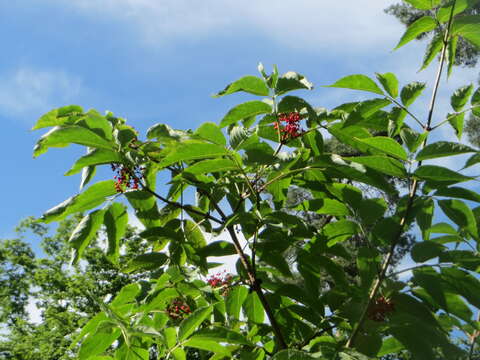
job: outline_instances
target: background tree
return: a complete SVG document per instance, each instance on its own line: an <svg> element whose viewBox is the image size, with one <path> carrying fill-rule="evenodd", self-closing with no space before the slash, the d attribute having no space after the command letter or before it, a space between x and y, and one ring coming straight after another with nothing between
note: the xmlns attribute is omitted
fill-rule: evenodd
<svg viewBox="0 0 480 360"><path fill-rule="evenodd" d="M144 252L149 246L139 238L135 229L130 227L122 240L122 254L117 263L112 263L102 249L104 235L98 236L92 245L85 252L84 261L73 267L70 266L71 251L68 242L71 233L78 224L80 216L62 220L54 232L48 226L34 222L31 218L24 220L17 229L17 238L0 240L0 307L3 332L0 344L0 359L37 360L59 360L76 359L78 347L69 348L75 336L84 324L101 310L97 299L103 299L108 303L118 292L121 288L131 283L147 279L151 272L129 273L122 272L135 254ZM30 321L29 303L35 303L40 316L39 323ZM35 254L30 246L34 241L35 236L39 237L39 241L43 254Z"/></svg>

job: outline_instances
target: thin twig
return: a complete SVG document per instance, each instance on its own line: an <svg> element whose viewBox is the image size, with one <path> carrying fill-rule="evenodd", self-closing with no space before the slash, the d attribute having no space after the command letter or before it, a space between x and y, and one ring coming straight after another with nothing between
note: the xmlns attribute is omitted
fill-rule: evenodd
<svg viewBox="0 0 480 360"><path fill-rule="evenodd" d="M474 360L473 356L477 337L480 335L480 331L475 329L470 337L471 342L469 347L469 351L468 360ZM477 315L477 322L479 322L480 320L480 310Z"/></svg>

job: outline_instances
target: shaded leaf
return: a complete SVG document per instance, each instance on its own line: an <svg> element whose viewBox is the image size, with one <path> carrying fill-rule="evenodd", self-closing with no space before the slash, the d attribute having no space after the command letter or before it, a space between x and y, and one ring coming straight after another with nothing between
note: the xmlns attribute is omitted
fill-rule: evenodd
<svg viewBox="0 0 480 360"><path fill-rule="evenodd" d="M205 320L211 315L213 309L211 305L206 307L203 307L196 310L181 322L179 326L178 335L178 341L182 341L188 338L201 324Z"/></svg>
<svg viewBox="0 0 480 360"><path fill-rule="evenodd" d="M81 257L83 252L85 249L95 237L96 233L99 229L103 221L104 217L105 210L96 210L83 217L72 233L69 239L69 246L73 249L71 263L76 264Z"/></svg>
<svg viewBox="0 0 480 360"><path fill-rule="evenodd" d="M107 257L111 260L115 262L117 261L119 255L120 241L126 233L128 222L128 215L126 206L122 204L118 203L113 203L108 209L105 213L104 221L106 228L108 244L107 251Z"/></svg>

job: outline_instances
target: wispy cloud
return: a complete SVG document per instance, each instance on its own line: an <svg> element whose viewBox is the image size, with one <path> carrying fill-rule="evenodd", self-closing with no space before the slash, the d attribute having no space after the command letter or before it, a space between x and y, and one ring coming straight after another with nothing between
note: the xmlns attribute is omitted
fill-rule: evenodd
<svg viewBox="0 0 480 360"><path fill-rule="evenodd" d="M392 37L398 36L400 26L394 18L383 13L383 9L396 1L392 0L366 0L354 2L346 1L332 2L328 1L294 0L279 1L271 0L261 0L250 4L232 0L207 0L194 2L185 0L78 0L67 3L69 7L86 15L103 19L108 18L122 22L138 31L144 41L154 45L162 44L184 38L192 39L228 33L233 35L237 32L251 32L266 36L288 48L303 49L310 51L323 51L328 50L338 54L367 51L386 46L390 49L393 45L391 41ZM65 4L59 0L49 0L54 3Z"/></svg>
<svg viewBox="0 0 480 360"><path fill-rule="evenodd" d="M49 110L53 107L73 101L79 94L82 88L82 82L80 78L61 70L41 70L29 67L20 67L10 72L0 75L0 114L8 117L21 118L26 118L27 116L40 114Z"/></svg>

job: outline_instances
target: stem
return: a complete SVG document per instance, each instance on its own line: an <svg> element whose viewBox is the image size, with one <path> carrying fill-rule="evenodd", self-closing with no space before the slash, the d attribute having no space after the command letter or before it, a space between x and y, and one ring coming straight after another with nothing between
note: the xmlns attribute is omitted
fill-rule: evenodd
<svg viewBox="0 0 480 360"><path fill-rule="evenodd" d="M455 113L449 116L443 121L431 128L431 130L435 130L436 129L442 125L450 120L450 119L463 113L465 113L474 109L480 107L480 105L475 105L466 109Z"/></svg>
<svg viewBox="0 0 480 360"><path fill-rule="evenodd" d="M470 344L469 351L468 360L474 360L473 355L477 337L480 335L480 331L475 331L474 329L474 331L470 337L471 342ZM479 322L480 320L480 310L477 315L477 322Z"/></svg>
<svg viewBox="0 0 480 360"><path fill-rule="evenodd" d="M398 106L414 119L422 128L425 128L425 126L414 114L409 111L407 107L406 107L400 103L395 99L394 98L387 95L384 96L390 101L394 103Z"/></svg>
<svg viewBox="0 0 480 360"><path fill-rule="evenodd" d="M425 264L411 267L398 271L394 273L389 274L387 277L393 277L405 272L411 271L417 269L428 267L436 267L451 266L451 264L445 263L441 264Z"/></svg>
<svg viewBox="0 0 480 360"><path fill-rule="evenodd" d="M278 323L274 316L273 311L268 302L258 279L252 266L242 248L234 228L232 224L226 227L232 239L236 251L239 256L243 266L247 273L249 282L252 290L256 292L260 300L270 322L277 341L279 342L280 349L286 349L287 345L284 338ZM226 215L216 202L212 202L215 209L220 215L225 223L227 219Z"/></svg>
<svg viewBox="0 0 480 360"><path fill-rule="evenodd" d="M404 230L405 225L414 201L418 187L418 180L414 179L410 190L407 205L403 216L400 221L398 231L393 239L388 253L383 263L379 274L369 294L367 303L363 310L358 322L354 328L346 344L347 349L352 346L366 318L368 311L377 295L381 285L386 277L388 268L393 257L396 246ZM450 30L453 18L453 13L456 2L455 0L452 7L446 31L445 31L439 66L436 77L428 112L427 122L425 128L428 132L430 130L436 98L442 71L443 69ZM422 144L422 148L424 148L428 139L426 137ZM422 162L420 161L417 166L421 166Z"/></svg>

